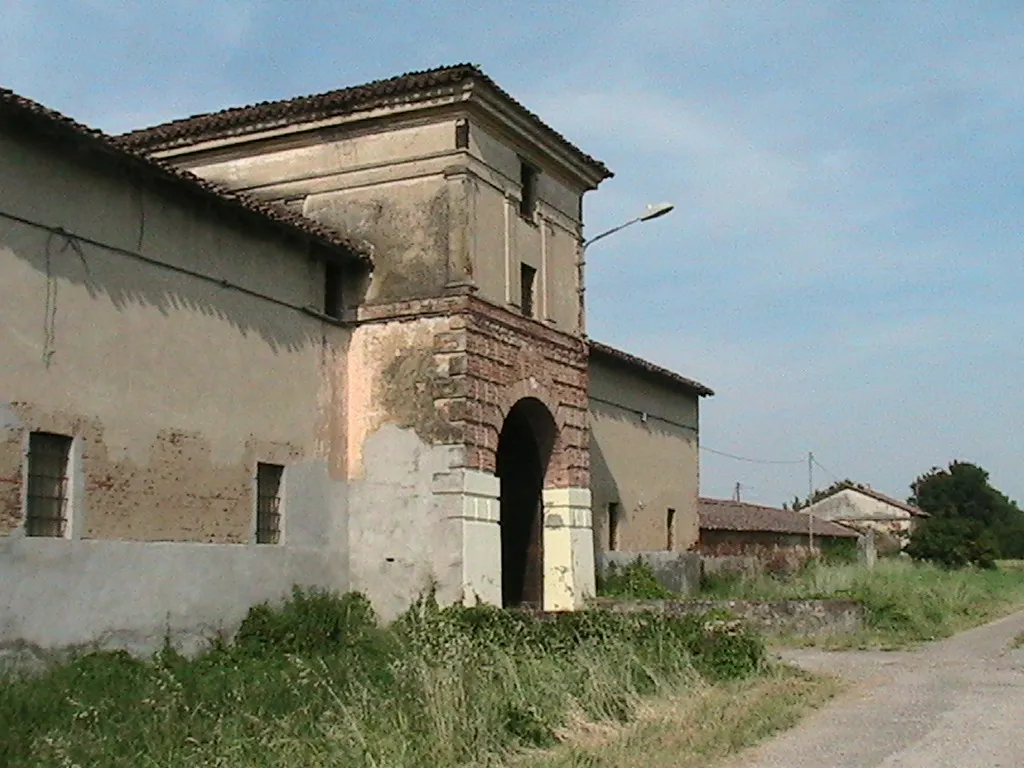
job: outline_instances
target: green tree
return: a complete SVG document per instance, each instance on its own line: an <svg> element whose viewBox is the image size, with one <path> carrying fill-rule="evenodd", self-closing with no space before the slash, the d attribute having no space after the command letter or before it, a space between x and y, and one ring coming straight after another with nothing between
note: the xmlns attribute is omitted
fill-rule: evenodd
<svg viewBox="0 0 1024 768"><path fill-rule="evenodd" d="M914 481L909 502L931 515L920 523L912 534L907 552L915 558L933 560L954 567L970 564L990 566L996 557L1019 557L1018 553L1024 550L1024 514L1015 503L989 483L989 473L970 462L954 461L946 469L934 468Z"/></svg>

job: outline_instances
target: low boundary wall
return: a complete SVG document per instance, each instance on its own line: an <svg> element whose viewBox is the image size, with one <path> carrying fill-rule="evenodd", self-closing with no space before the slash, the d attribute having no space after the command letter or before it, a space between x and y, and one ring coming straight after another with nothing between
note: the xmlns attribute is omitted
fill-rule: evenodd
<svg viewBox="0 0 1024 768"><path fill-rule="evenodd" d="M630 600L607 598L597 598L588 602L589 607L619 612L656 611L675 616L726 610L747 622L754 628L771 635L821 636L856 632L864 626L864 608L858 601L849 599L802 599L767 601L757 600Z"/></svg>

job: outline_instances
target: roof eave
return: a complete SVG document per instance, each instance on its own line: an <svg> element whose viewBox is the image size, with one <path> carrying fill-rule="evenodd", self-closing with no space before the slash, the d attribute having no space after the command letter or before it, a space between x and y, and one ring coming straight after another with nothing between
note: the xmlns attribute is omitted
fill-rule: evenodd
<svg viewBox="0 0 1024 768"><path fill-rule="evenodd" d="M327 124L343 121L332 119L376 110L384 112L402 105L437 105L439 99L456 97L475 101L486 109L497 110L507 119L512 118L521 131L538 138L592 188L613 175L607 167L581 150L502 89L476 65L466 64L411 73L315 95L266 102L197 115L122 134L116 138L121 144L152 154L174 154L173 150L184 148L197 149L209 142L246 136L274 133L275 129L294 130L297 123L307 127L310 123ZM251 114L252 120L245 120L247 111Z"/></svg>
<svg viewBox="0 0 1024 768"><path fill-rule="evenodd" d="M156 159L123 147L110 136L7 89L0 89L0 110L6 113L13 127L20 125L38 139L42 135L103 157L130 173L138 174L153 183L166 185L178 194L218 206L258 224L272 228L280 235L320 248L344 261L357 262L369 268L373 266L370 256L350 243L337 238L314 222L224 188Z"/></svg>
<svg viewBox="0 0 1024 768"><path fill-rule="evenodd" d="M689 378L639 357L594 340L588 340L589 352L600 356L617 364L659 379L677 388L681 388L700 397L714 396L715 392L707 386Z"/></svg>

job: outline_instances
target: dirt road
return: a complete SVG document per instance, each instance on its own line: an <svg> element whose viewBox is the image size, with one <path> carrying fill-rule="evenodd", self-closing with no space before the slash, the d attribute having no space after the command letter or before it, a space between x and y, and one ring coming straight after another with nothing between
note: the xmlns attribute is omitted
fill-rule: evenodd
<svg viewBox="0 0 1024 768"><path fill-rule="evenodd" d="M861 768L878 766L908 768L1017 768L1024 765L1024 649L1011 649L1014 638L1024 631L1024 612L910 652L852 652L832 653L810 650L785 651L783 657L805 668L854 680L853 687L794 729L740 756L732 768Z"/></svg>

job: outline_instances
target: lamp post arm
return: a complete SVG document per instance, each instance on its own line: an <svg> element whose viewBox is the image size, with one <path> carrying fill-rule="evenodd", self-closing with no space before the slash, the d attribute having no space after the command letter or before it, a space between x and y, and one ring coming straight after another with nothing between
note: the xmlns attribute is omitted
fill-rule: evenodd
<svg viewBox="0 0 1024 768"><path fill-rule="evenodd" d="M598 240L602 239L642 220L642 217L637 217L622 224L599 234L592 238L583 242L581 247L585 249Z"/></svg>

